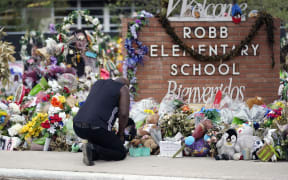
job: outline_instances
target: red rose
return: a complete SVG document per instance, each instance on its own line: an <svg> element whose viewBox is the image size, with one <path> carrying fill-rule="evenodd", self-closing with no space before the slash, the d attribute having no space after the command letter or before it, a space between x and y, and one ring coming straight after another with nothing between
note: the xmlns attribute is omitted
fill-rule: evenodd
<svg viewBox="0 0 288 180"><path fill-rule="evenodd" d="M51 118L50 122L53 124L57 121L53 118Z"/></svg>
<svg viewBox="0 0 288 180"><path fill-rule="evenodd" d="M48 101L47 97L43 97L42 100L42 101L46 101L44 102Z"/></svg>
<svg viewBox="0 0 288 180"><path fill-rule="evenodd" d="M41 127L48 129L50 128L50 124L48 120L44 121L46 122L41 123Z"/></svg>
<svg viewBox="0 0 288 180"><path fill-rule="evenodd" d="M61 122L62 121L62 117L61 119L58 114L54 114L56 115L50 117L50 121L53 125L55 122Z"/></svg>
<svg viewBox="0 0 288 180"><path fill-rule="evenodd" d="M63 89L64 93L70 93L70 90L66 87L64 87L64 91Z"/></svg>
<svg viewBox="0 0 288 180"><path fill-rule="evenodd" d="M60 33L59 37L59 41L62 42L62 37Z"/></svg>

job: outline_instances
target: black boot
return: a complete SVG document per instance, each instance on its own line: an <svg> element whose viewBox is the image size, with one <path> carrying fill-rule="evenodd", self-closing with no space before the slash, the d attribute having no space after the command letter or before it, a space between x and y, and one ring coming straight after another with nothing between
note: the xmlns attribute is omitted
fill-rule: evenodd
<svg viewBox="0 0 288 180"><path fill-rule="evenodd" d="M85 165L90 166L94 165L93 158L92 145L90 143L86 143L84 144L83 145L83 162Z"/></svg>

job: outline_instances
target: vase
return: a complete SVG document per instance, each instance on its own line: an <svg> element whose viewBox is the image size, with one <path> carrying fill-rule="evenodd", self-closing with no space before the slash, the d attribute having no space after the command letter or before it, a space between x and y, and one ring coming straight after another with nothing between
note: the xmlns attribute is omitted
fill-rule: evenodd
<svg viewBox="0 0 288 180"><path fill-rule="evenodd" d="M48 151L51 140L51 138L46 138L45 141L44 148L43 146L43 151Z"/></svg>

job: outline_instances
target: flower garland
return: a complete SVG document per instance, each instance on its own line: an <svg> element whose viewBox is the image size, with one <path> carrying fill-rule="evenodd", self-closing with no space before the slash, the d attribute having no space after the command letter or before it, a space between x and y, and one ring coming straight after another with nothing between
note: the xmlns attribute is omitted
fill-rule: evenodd
<svg viewBox="0 0 288 180"><path fill-rule="evenodd" d="M124 62L123 67L123 75L128 78L128 79L130 83L130 96L133 100L137 94L137 88L138 90L136 75L135 77L137 70L137 65L139 64L143 64L144 57L148 52L148 47L144 45L143 44L142 42L138 40L138 36L137 32L139 32L143 26L147 25L149 23L147 18L153 17L153 15L145 11L141 11L137 16L135 21L130 23L129 24L129 29L125 42L125 48L127 51L127 55ZM137 46L137 48L134 47Z"/></svg>
<svg viewBox="0 0 288 180"><path fill-rule="evenodd" d="M41 45L39 46L41 47L43 46L45 41L44 40L44 34L38 31L33 31L29 32L27 31L24 36L21 37L20 42L21 47L20 54L22 60L26 63L26 62L30 64L34 61L32 60L30 60L31 55L29 55L27 51L27 47L29 44L33 46Z"/></svg>
<svg viewBox="0 0 288 180"><path fill-rule="evenodd" d="M181 40L175 32L173 27L171 26L170 22L166 17L166 11L167 11L166 7L168 7L168 3L164 1L162 3L162 11L160 15L159 16L159 21L164 29L165 29L166 33L173 39L174 43L179 44L180 48L186 52L193 58L199 61L206 62L228 61L235 57L240 56L241 52L245 45L250 44L253 39L256 35L259 30L264 24L266 25L267 37L269 45L270 45L271 51L272 68L273 68L275 64L274 53L274 24L273 17L269 14L265 12L260 12L258 17L251 29L248 35L245 39L241 41L239 45L237 45L235 49L232 50L228 53L224 55L211 56L207 56L199 54L199 53L194 50Z"/></svg>

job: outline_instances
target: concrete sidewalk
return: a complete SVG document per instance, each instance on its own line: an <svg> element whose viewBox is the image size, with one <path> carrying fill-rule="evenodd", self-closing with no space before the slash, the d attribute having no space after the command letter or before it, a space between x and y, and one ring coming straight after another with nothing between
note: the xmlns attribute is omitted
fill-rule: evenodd
<svg viewBox="0 0 288 180"><path fill-rule="evenodd" d="M281 180L288 179L288 162L267 163L250 161L217 161L211 158L179 158L173 159L154 156L136 158L128 157L125 161L113 162L97 161L94 166L88 167L82 164L82 153L29 151L9 152L0 151L0 177L8 179L10 178L21 179L78 179L101 179L106 180L115 179L124 180L141 179L145 180L156 179L164 180L169 179L209 179L230 179L234 180L249 179L257 180L274 179Z"/></svg>

